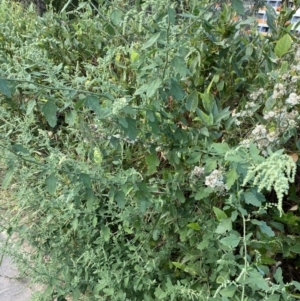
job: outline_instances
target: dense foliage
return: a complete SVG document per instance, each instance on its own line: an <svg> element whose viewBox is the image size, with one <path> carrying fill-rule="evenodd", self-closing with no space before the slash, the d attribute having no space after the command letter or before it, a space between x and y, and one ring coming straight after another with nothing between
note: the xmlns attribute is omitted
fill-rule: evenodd
<svg viewBox="0 0 300 301"><path fill-rule="evenodd" d="M277 20L270 7L268 13L272 34L264 38L255 32L255 18L246 18L242 2L235 0L219 6L210 0L172 1L110 1L97 8L87 2L80 2L70 18L65 11L58 14L50 10L40 18L33 9L25 10L19 5L2 0L0 6L1 41L0 56L0 83L1 99L0 114L2 161L7 168L2 187L10 190L12 197L7 204L9 221L0 226L10 235L17 234L5 250L13 256L23 270L33 281L45 284L45 291L36 300L89 300L139 301L162 300L242 300L294 300L300 296L300 283L297 275L300 264L299 212L298 159L300 144L298 137L300 93L300 54L297 50L297 40L285 23L294 11L283 8Z"/></svg>

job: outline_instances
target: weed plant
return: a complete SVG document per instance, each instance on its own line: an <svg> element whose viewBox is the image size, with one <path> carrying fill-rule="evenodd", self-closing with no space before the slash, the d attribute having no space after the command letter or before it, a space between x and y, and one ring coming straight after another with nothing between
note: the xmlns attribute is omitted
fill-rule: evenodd
<svg viewBox="0 0 300 301"><path fill-rule="evenodd" d="M290 12L289 8L282 8L278 21L269 9L269 26L273 27L272 34L264 37L256 33L255 18L246 18L242 1L238 0L221 4L207 0L173 1L102 1L98 7L88 2L82 2L71 12L54 13L51 9L40 18L33 9L24 10L21 6L2 0L0 4L1 45L0 50L0 133L1 159L6 168L2 189L10 189L11 205L1 226L8 234L17 236L4 251L13 256L20 267L33 281L45 285L45 291L35 296L35 300L62 300L149 301L153 300L178 301L206 300L271 301L300 299L300 280L298 276L300 247L299 218L298 156L300 145L298 136L300 95L299 91L300 61L297 38L285 24ZM20 251L24 242L30 245L30 252Z"/></svg>

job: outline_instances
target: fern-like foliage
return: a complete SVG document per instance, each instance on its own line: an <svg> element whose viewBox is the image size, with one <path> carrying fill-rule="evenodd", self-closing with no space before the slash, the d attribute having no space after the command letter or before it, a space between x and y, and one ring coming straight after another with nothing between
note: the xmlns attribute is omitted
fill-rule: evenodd
<svg viewBox="0 0 300 301"><path fill-rule="evenodd" d="M289 183L293 183L295 178L296 170L296 164L291 157L285 154L282 154L282 150L276 152L271 154L265 161L257 165L251 166L248 171L243 183L243 186L252 179L254 178L253 185L258 187L258 191L262 191L264 188L271 192L272 186L276 193L278 200L277 207L281 215L283 211L282 206L283 197L288 191L289 187Z"/></svg>

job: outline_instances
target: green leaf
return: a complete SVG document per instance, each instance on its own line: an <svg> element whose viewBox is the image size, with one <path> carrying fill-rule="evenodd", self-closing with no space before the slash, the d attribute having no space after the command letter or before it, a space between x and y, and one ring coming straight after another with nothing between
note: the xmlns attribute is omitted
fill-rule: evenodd
<svg viewBox="0 0 300 301"><path fill-rule="evenodd" d="M200 187L195 196L195 200L200 200L204 199L210 195L213 191L213 188L209 187Z"/></svg>
<svg viewBox="0 0 300 301"><path fill-rule="evenodd" d="M36 104L36 101L33 99L32 99L28 102L27 106L26 113L27 116L31 114Z"/></svg>
<svg viewBox="0 0 300 301"><path fill-rule="evenodd" d="M113 10L110 16L111 21L113 24L113 25L117 26L121 23L123 15L123 12L119 10L115 9L116 10Z"/></svg>
<svg viewBox="0 0 300 301"><path fill-rule="evenodd" d="M114 196L114 199L116 202L119 208L123 209L124 207L125 209L125 203L126 203L125 199L125 195L123 191L119 190L119 192L118 190Z"/></svg>
<svg viewBox="0 0 300 301"><path fill-rule="evenodd" d="M267 223L263 221L259 221L255 219L252 219L251 222L252 224L257 225L258 225L262 233L263 233L270 237L274 237L275 235L274 231L266 224Z"/></svg>
<svg viewBox="0 0 300 301"><path fill-rule="evenodd" d="M251 281L251 285L252 284L256 285L259 289L261 289L265 291L269 290L269 284L267 282L258 271L254 270L250 271L249 272L249 281Z"/></svg>
<svg viewBox="0 0 300 301"><path fill-rule="evenodd" d="M206 92L204 93L200 93L200 98L201 96L203 106L207 113L211 113L213 108L215 104L215 100L213 96L210 93Z"/></svg>
<svg viewBox="0 0 300 301"><path fill-rule="evenodd" d="M218 154L222 155L227 153L230 149L229 145L226 143L212 143L212 145L211 146L214 151Z"/></svg>
<svg viewBox="0 0 300 301"><path fill-rule="evenodd" d="M245 12L242 0L232 0L232 8L240 15L244 15L245 13Z"/></svg>
<svg viewBox="0 0 300 301"><path fill-rule="evenodd" d="M282 38L280 38L276 44L275 49L275 54L279 57L280 57L287 53L291 47L292 43L292 40L289 34L285 34Z"/></svg>
<svg viewBox="0 0 300 301"><path fill-rule="evenodd" d="M148 82L148 87L146 91L146 96L150 98L151 97L155 94L157 90L160 86L162 82L160 78L155 78L157 79L153 79L149 84Z"/></svg>
<svg viewBox="0 0 300 301"><path fill-rule="evenodd" d="M145 158L148 168L148 174L150 175L156 172L156 168L159 166L160 162L156 154L149 154L151 155L147 155Z"/></svg>
<svg viewBox="0 0 300 301"><path fill-rule="evenodd" d="M234 295L237 289L237 287L233 285L229 285L231 286L227 286L227 287L220 290L220 294L224 297L232 298Z"/></svg>
<svg viewBox="0 0 300 301"><path fill-rule="evenodd" d="M226 213L220 209L216 207L213 207L213 210L216 216L216 217L219 222L223 219L226 219L227 217Z"/></svg>
<svg viewBox="0 0 300 301"><path fill-rule="evenodd" d="M93 158L95 163L100 165L101 164L103 159L102 154L99 150L99 149L95 147L93 151Z"/></svg>
<svg viewBox="0 0 300 301"><path fill-rule="evenodd" d="M127 126L128 127L124 127L124 125L125 123L122 123L121 126L122 127L124 132L128 137L131 141L135 140L138 134L138 132L136 124L136 120L133 119L129 117L126 117L125 120Z"/></svg>
<svg viewBox="0 0 300 301"><path fill-rule="evenodd" d="M244 195L245 201L247 204L250 204L254 206L259 207L261 206L261 202L258 199L255 194L249 191L245 191L243 195Z"/></svg>
<svg viewBox="0 0 300 301"><path fill-rule="evenodd" d="M160 32L156 32L158 33L153 34L147 42L145 42L142 48L142 49L146 49L150 47L158 40L160 36Z"/></svg>
<svg viewBox="0 0 300 301"><path fill-rule="evenodd" d="M10 183L13 178L14 170L15 169L11 168L9 169L7 170L9 171L6 171L4 179L3 178L2 185L3 189L7 189Z"/></svg>
<svg viewBox="0 0 300 301"><path fill-rule="evenodd" d="M226 218L228 219L222 219L215 232L215 233L219 234L223 234L227 232L227 231L231 231L232 229L232 222L230 218Z"/></svg>
<svg viewBox="0 0 300 301"><path fill-rule="evenodd" d="M232 248L234 248L238 246L240 241L240 237L235 236L237 235L231 234L230 235L221 239L220 241L223 245L228 246Z"/></svg>
<svg viewBox="0 0 300 301"><path fill-rule="evenodd" d="M86 191L86 203L87 211L89 212L93 212L94 208L94 204L97 203L97 199L91 188L87 188Z"/></svg>
<svg viewBox="0 0 300 301"><path fill-rule="evenodd" d="M227 189L230 189L235 182L239 177L239 176L235 169L229 169L231 170L227 171L225 175L226 179L226 185Z"/></svg>
<svg viewBox="0 0 300 301"><path fill-rule="evenodd" d="M194 230L199 231L200 231L200 227L198 223L190 223L186 225L188 226L186 227L188 227Z"/></svg>
<svg viewBox="0 0 300 301"><path fill-rule="evenodd" d="M56 126L57 122L57 117L56 115L57 111L57 107L53 101L52 100L48 100L42 108L42 111L48 123L52 128Z"/></svg>
<svg viewBox="0 0 300 301"><path fill-rule="evenodd" d="M169 7L168 10L168 15L170 24L174 25L175 24L176 12L174 8Z"/></svg>
<svg viewBox="0 0 300 301"><path fill-rule="evenodd" d="M279 301L281 296L277 294L273 294L269 296L266 300L267 301Z"/></svg>
<svg viewBox="0 0 300 301"><path fill-rule="evenodd" d="M186 63L183 57L176 56L172 59L171 64L175 71L179 73L180 77L184 77L188 74L189 75L191 74L189 70L186 65Z"/></svg>
<svg viewBox="0 0 300 301"><path fill-rule="evenodd" d="M300 254L300 243L298 243L296 244L291 247L290 248L289 250L291 250L289 251L295 253Z"/></svg>
<svg viewBox="0 0 300 301"><path fill-rule="evenodd" d="M100 119L103 119L107 117L111 114L111 110L107 108L102 108L100 104L99 103L99 98L94 96L88 95L85 100L85 105L91 109L97 114Z"/></svg>
<svg viewBox="0 0 300 301"><path fill-rule="evenodd" d="M187 100L186 105L187 110L191 112L195 112L197 107L198 107L198 94L196 90L195 90L188 96Z"/></svg>
<svg viewBox="0 0 300 301"><path fill-rule="evenodd" d="M55 175L55 173L52 173L51 175L47 177L45 183L46 181L46 188L49 194L54 195L55 195L57 184L58 179Z"/></svg>
<svg viewBox="0 0 300 301"><path fill-rule="evenodd" d="M183 99L185 96L186 95L182 87L178 82L177 80L171 79L170 89L169 90L169 94L174 97L174 99L179 101Z"/></svg>
<svg viewBox="0 0 300 301"><path fill-rule="evenodd" d="M15 153L23 155L29 155L30 153L26 148L19 144L15 144L11 146L13 147L12 148Z"/></svg>
<svg viewBox="0 0 300 301"><path fill-rule="evenodd" d="M172 262L172 263L175 267L180 269L183 270L185 269L185 265L179 262Z"/></svg>
<svg viewBox="0 0 300 301"><path fill-rule="evenodd" d="M77 118L77 114L75 110L71 110L71 111L66 113L65 116L65 121L68 125L72 127L73 125L74 127Z"/></svg>
<svg viewBox="0 0 300 301"><path fill-rule="evenodd" d="M0 92L9 98L13 97L12 96L11 91L8 85L6 80L4 79L0 79Z"/></svg>
<svg viewBox="0 0 300 301"><path fill-rule="evenodd" d="M104 241L108 242L110 238L111 232L109 227L105 226L103 226L101 230L101 231Z"/></svg>

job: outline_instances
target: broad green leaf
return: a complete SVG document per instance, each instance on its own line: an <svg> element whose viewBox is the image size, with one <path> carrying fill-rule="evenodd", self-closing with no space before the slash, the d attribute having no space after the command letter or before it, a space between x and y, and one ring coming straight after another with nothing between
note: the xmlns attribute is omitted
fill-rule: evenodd
<svg viewBox="0 0 300 301"><path fill-rule="evenodd" d="M186 95L182 87L178 82L177 80L173 79L171 79L170 87L169 92L170 95L174 97L174 99L179 101L183 99L185 96Z"/></svg>
<svg viewBox="0 0 300 301"><path fill-rule="evenodd" d="M217 228L215 232L218 234L223 234L227 232L227 231L231 231L232 229L232 222L230 218L225 218L227 219L222 219Z"/></svg>
<svg viewBox="0 0 300 301"><path fill-rule="evenodd" d="M220 290L220 294L225 297L230 298L232 298L234 295L237 289L237 287L233 285L229 285L231 286L228 286Z"/></svg>
<svg viewBox="0 0 300 301"><path fill-rule="evenodd" d="M290 252L291 252L295 253L300 254L300 243L298 243L289 248Z"/></svg>
<svg viewBox="0 0 300 301"><path fill-rule="evenodd" d="M251 56L253 52L253 46L250 44L248 44L246 48L246 54L247 56Z"/></svg>
<svg viewBox="0 0 300 301"><path fill-rule="evenodd" d="M148 168L148 173L149 175L154 173L154 171L155 173L158 166L159 166L160 162L156 154L149 154L151 155L147 155L145 158Z"/></svg>
<svg viewBox="0 0 300 301"><path fill-rule="evenodd" d="M214 151L218 154L226 154L230 149L229 145L226 143L212 143L212 145L211 146Z"/></svg>
<svg viewBox="0 0 300 301"><path fill-rule="evenodd" d="M186 225L188 226L186 227L188 227L194 230L199 231L200 229L200 227L198 223L190 223Z"/></svg>
<svg viewBox="0 0 300 301"><path fill-rule="evenodd" d="M274 237L275 235L274 231L266 224L267 223L263 221L259 221L255 219L252 219L251 222L252 224L257 225L258 225L262 233L263 233L270 237Z"/></svg>
<svg viewBox="0 0 300 301"><path fill-rule="evenodd" d="M42 111L48 123L52 128L56 126L57 122L57 117L56 115L57 111L57 107L53 101L52 100L48 100L42 108Z"/></svg>
<svg viewBox="0 0 300 301"><path fill-rule="evenodd" d="M267 301L280 301L281 295L275 294L273 294L269 296L266 300Z"/></svg>
<svg viewBox="0 0 300 301"><path fill-rule="evenodd" d="M149 84L148 82L148 87L146 91L146 96L150 98L151 97L155 94L157 90L160 86L162 82L160 78L155 78L157 79L153 79Z"/></svg>
<svg viewBox="0 0 300 301"><path fill-rule="evenodd" d="M198 94L196 90L195 90L187 97L186 106L187 110L191 112L195 112L197 107L198 107Z"/></svg>
<svg viewBox="0 0 300 301"><path fill-rule="evenodd" d="M139 53L134 50L132 50L130 54L130 59L132 63L136 62L139 58L140 57Z"/></svg>
<svg viewBox="0 0 300 301"><path fill-rule="evenodd" d="M23 155L29 155L30 153L26 148L19 144L15 144L11 146L13 147L12 148L15 153Z"/></svg>
<svg viewBox="0 0 300 301"><path fill-rule="evenodd" d="M77 301L79 298L81 294L79 288L74 288L72 292L72 301Z"/></svg>
<svg viewBox="0 0 300 301"><path fill-rule="evenodd" d="M160 32L156 32L158 33L153 34L147 42L145 42L142 48L142 49L146 49L150 47L155 43L156 43L160 36Z"/></svg>
<svg viewBox="0 0 300 301"><path fill-rule="evenodd" d="M88 212L92 212L93 211L95 206L94 205L96 202L97 204L97 199L95 195L92 190L93 189L87 188L86 191L86 204L87 210Z"/></svg>
<svg viewBox="0 0 300 301"><path fill-rule="evenodd" d="M204 199L210 195L213 191L213 188L209 187L203 187L199 188L195 196L195 200L200 200Z"/></svg>
<svg viewBox="0 0 300 301"><path fill-rule="evenodd" d="M7 170L5 174L5 176L2 182L2 185L3 189L7 189L10 183L13 178L14 170L15 169L11 168Z"/></svg>
<svg viewBox="0 0 300 301"><path fill-rule="evenodd" d="M262 276L258 271L254 270L248 272L249 274L249 282L250 280L252 285L253 284L257 286L258 288L263 290L266 291L269 289L269 285L268 283Z"/></svg>
<svg viewBox="0 0 300 301"><path fill-rule="evenodd" d="M244 7L243 5L243 1L241 0L232 0L232 8L240 15L244 15L245 13Z"/></svg>
<svg viewBox="0 0 300 301"><path fill-rule="evenodd" d="M175 71L179 73L180 77L185 77L188 73L190 76L190 72L186 65L186 63L183 57L176 56L172 59L171 64Z"/></svg>
<svg viewBox="0 0 300 301"><path fill-rule="evenodd" d="M13 97L12 96L11 91L8 85L6 80L4 79L0 79L0 92L9 98Z"/></svg>
<svg viewBox="0 0 300 301"><path fill-rule="evenodd" d="M68 112L65 115L65 122L70 126L74 126L77 118L77 114L75 110L72 110Z"/></svg>
<svg viewBox="0 0 300 301"><path fill-rule="evenodd" d="M237 235L231 234L230 235L221 239L220 241L223 245L228 246L232 248L234 248L238 246L240 241L240 237L235 236Z"/></svg>
<svg viewBox="0 0 300 301"><path fill-rule="evenodd" d="M292 283L297 289L298 290L300 291L300 283L296 281L292 281Z"/></svg>
<svg viewBox="0 0 300 301"><path fill-rule="evenodd" d="M287 53L291 47L292 43L292 40L289 34L285 34L282 38L280 38L276 44L275 49L275 54L279 57L280 57Z"/></svg>
<svg viewBox="0 0 300 301"><path fill-rule="evenodd" d="M267 20L267 24L271 30L276 32L276 20L277 16L276 12L273 7L269 4L267 4L265 5L267 9L266 12Z"/></svg>
<svg viewBox="0 0 300 301"><path fill-rule="evenodd" d="M235 169L230 169L230 170L226 172L225 177L226 175L226 185L227 189L230 189L232 186L236 181L239 177L239 176Z"/></svg>
<svg viewBox="0 0 300 301"><path fill-rule="evenodd" d="M119 208L123 209L125 206L126 201L125 200L125 195L123 191L119 190L119 192L118 190L114 196L114 199L116 202Z"/></svg>
<svg viewBox="0 0 300 301"><path fill-rule="evenodd" d="M92 184L91 179L89 175L84 173L81 173L79 176L79 181L83 183L83 185L87 188L91 188Z"/></svg>
<svg viewBox="0 0 300 301"><path fill-rule="evenodd" d="M283 278L282 271L281 267L278 267L276 270L276 271L274 275L274 279L278 282L276 283L283 284Z"/></svg>
<svg viewBox="0 0 300 301"><path fill-rule="evenodd" d="M110 238L111 232L109 227L105 226L103 226L101 230L101 231L104 241L108 242Z"/></svg>
<svg viewBox="0 0 300 301"><path fill-rule="evenodd" d="M85 105L94 111L98 116L101 119L105 118L111 114L111 110L108 108L102 108L102 107L99 103L99 98L95 96L90 95L86 97L85 101Z"/></svg>
<svg viewBox="0 0 300 301"><path fill-rule="evenodd" d="M136 124L136 120L129 117L126 117L125 120L127 124L127 127L125 128L122 123L121 125L123 128L124 133L128 136L129 139L133 141L134 140L136 139L138 132Z"/></svg>
<svg viewBox="0 0 300 301"><path fill-rule="evenodd" d="M123 15L123 12L117 9L116 9L114 10L113 10L110 16L111 21L113 24L113 25L117 26L121 23Z"/></svg>
<svg viewBox="0 0 300 301"><path fill-rule="evenodd" d="M222 220L227 218L227 216L225 212L220 209L216 207L213 207L213 210L215 214L218 221L220 222Z"/></svg>
<svg viewBox="0 0 300 301"><path fill-rule="evenodd" d="M261 203L253 192L247 191L243 193L245 200L245 202L248 204L250 204L254 206L259 207L261 206Z"/></svg>
<svg viewBox="0 0 300 301"><path fill-rule="evenodd" d="M46 178L46 188L49 194L54 195L55 195L57 184L58 179L56 175L54 174L56 173L52 173L51 175Z"/></svg>

